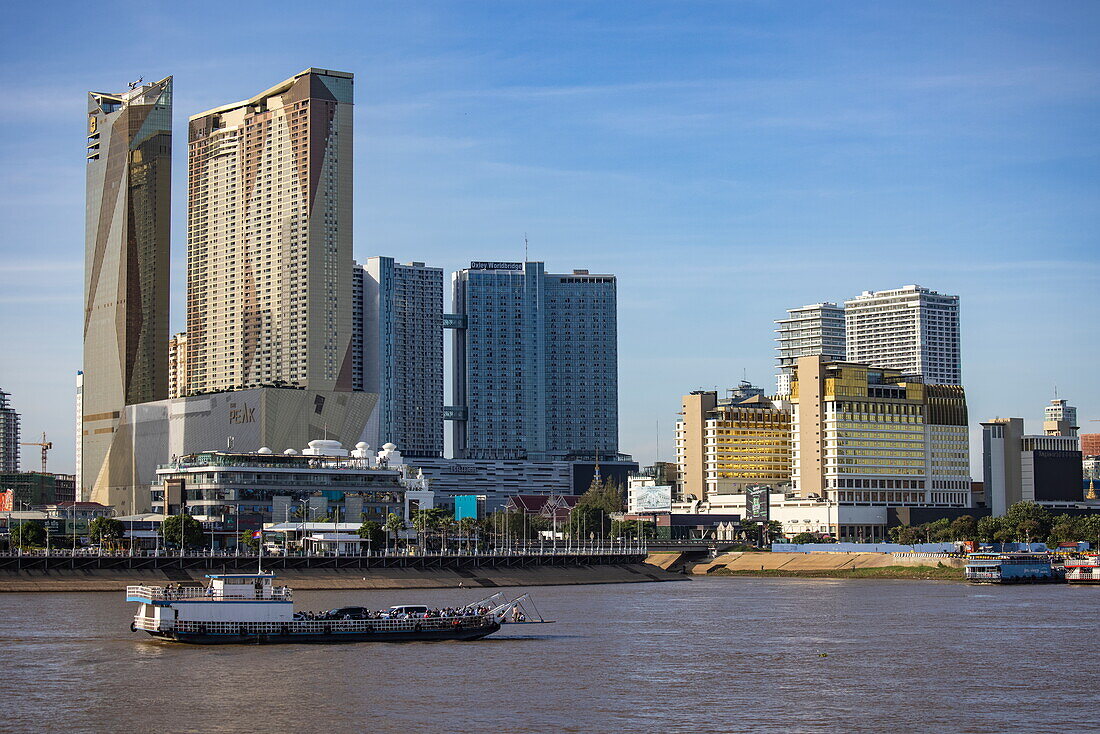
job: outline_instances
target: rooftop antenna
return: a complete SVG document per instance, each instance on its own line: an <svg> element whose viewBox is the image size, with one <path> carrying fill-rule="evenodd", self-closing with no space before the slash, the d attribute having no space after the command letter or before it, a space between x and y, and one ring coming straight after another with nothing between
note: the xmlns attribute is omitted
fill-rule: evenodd
<svg viewBox="0 0 1100 734"><path fill-rule="evenodd" d="M525 263L529 261L528 258L528 239L526 231L524 234L524 248L525 246L524 261Z"/></svg>
<svg viewBox="0 0 1100 734"><path fill-rule="evenodd" d="M144 80L143 76L138 78L140 79L129 83L129 89L132 90L136 88L142 84Z"/></svg>

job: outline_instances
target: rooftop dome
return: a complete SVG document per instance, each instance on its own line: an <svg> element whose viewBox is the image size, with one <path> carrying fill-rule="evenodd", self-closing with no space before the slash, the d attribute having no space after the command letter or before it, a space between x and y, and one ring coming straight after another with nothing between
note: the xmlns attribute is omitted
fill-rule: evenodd
<svg viewBox="0 0 1100 734"><path fill-rule="evenodd" d="M265 446L260 448L257 453L260 454L267 455L274 454L271 448Z"/></svg>
<svg viewBox="0 0 1100 734"><path fill-rule="evenodd" d="M308 442L308 447L302 454L316 456L347 456L348 452L338 440L330 439L316 439Z"/></svg>
<svg viewBox="0 0 1100 734"><path fill-rule="evenodd" d="M298 455L298 451L292 448L289 448L284 451L284 455Z"/></svg>
<svg viewBox="0 0 1100 734"><path fill-rule="evenodd" d="M382 447L383 450L388 451L393 451L397 449L397 447L394 443L386 442Z"/></svg>

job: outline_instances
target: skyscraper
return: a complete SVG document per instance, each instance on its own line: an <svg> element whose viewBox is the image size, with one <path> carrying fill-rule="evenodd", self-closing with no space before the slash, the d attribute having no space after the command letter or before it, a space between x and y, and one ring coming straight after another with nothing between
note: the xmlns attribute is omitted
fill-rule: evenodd
<svg viewBox="0 0 1100 734"><path fill-rule="evenodd" d="M1044 434L1050 436L1058 436L1077 437L1079 428L1077 424L1077 408L1069 405L1065 399L1054 399L1044 410Z"/></svg>
<svg viewBox="0 0 1100 734"><path fill-rule="evenodd" d="M618 453L616 280L614 275L596 275L580 269L568 274L546 274L542 262L511 263L477 262L453 275L453 316L448 326L455 328L453 386L455 405L446 411L453 424L455 457L464 458L543 460L576 457L612 460Z"/></svg>
<svg viewBox="0 0 1100 734"><path fill-rule="evenodd" d="M901 371L906 375L921 375L926 383L961 385L961 363L958 296L945 295L917 285L909 285L897 289L865 293L845 302L847 354L848 361Z"/></svg>
<svg viewBox="0 0 1100 734"><path fill-rule="evenodd" d="M171 149L172 77L150 84L137 83L123 93L89 92L88 101L84 340L81 439L83 443L78 471L81 491L93 486L99 476L116 437L121 411L128 405L161 399L167 396L167 370Z"/></svg>
<svg viewBox="0 0 1100 734"><path fill-rule="evenodd" d="M970 501L969 459L966 398L961 386L927 385L907 377L902 372L849 362L830 362L819 356L800 357L792 386L793 489L799 497L819 496L846 502L873 505L967 507Z"/></svg>
<svg viewBox="0 0 1100 734"><path fill-rule="evenodd" d="M18 472L20 460L20 415L10 405L10 394L0 390L0 472Z"/></svg>
<svg viewBox="0 0 1100 734"><path fill-rule="evenodd" d="M353 345L357 360L352 380L356 389L379 394L375 415L378 428L376 441L395 443L404 456L412 458L441 457L443 450L443 270L418 262L397 265L391 257L373 257L358 268Z"/></svg>
<svg viewBox="0 0 1100 734"><path fill-rule="evenodd" d="M187 305L188 394L273 385L325 390L352 390L352 142L353 74L310 68L251 98L190 117L189 132L188 292Z"/></svg>
<svg viewBox="0 0 1100 734"><path fill-rule="evenodd" d="M846 357L845 319L844 308L834 303L825 302L788 310L788 317L777 321L777 360L779 371L777 378L777 393L782 397L790 394L791 377L799 357L821 355L833 360L843 361Z"/></svg>

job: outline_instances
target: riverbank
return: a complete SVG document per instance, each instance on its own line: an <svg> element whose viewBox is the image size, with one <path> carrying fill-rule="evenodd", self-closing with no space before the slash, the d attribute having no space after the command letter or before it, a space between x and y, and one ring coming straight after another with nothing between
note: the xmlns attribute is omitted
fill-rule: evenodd
<svg viewBox="0 0 1100 734"><path fill-rule="evenodd" d="M648 563L567 566L538 566L523 568L500 568L480 567L471 570L400 568L358 569L302 569L277 571L278 582L299 590L368 590L446 588L478 588L655 582L685 580L684 575L669 572ZM0 571L0 592L120 592L128 585L163 585L167 583L201 584L205 574L200 571L165 570L55 569L48 570Z"/></svg>
<svg viewBox="0 0 1100 734"><path fill-rule="evenodd" d="M965 558L915 554L869 553L798 553L740 552L721 555L714 559L692 565L686 570L695 575L791 577L814 578L957 580L964 580Z"/></svg>
<svg viewBox="0 0 1100 734"><path fill-rule="evenodd" d="M964 581L964 571L958 568L921 566L887 566L881 567L826 570L817 571L772 569L758 570L734 570L722 568L707 575L713 576L739 576L772 577L851 579L906 579L956 581Z"/></svg>

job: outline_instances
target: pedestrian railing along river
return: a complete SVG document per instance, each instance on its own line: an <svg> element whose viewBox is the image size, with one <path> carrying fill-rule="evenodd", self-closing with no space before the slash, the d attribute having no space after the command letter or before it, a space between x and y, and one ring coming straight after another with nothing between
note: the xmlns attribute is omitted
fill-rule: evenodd
<svg viewBox="0 0 1100 734"><path fill-rule="evenodd" d="M356 557L381 559L386 558L491 557L516 556L574 556L578 555L605 556L646 553L648 549L647 544L626 542L602 544L564 544L557 546L521 545L491 548L456 548L418 552L382 550L348 554L325 552L279 551L262 553L263 559L292 558L311 558ZM111 558L237 558L258 560L261 554L239 550L210 550L144 549L122 550L53 548L48 551L41 549L19 550L0 552L0 557L42 558L86 558L90 557Z"/></svg>
<svg viewBox="0 0 1100 734"><path fill-rule="evenodd" d="M233 553L155 552L72 554L68 553L34 554L0 554L0 570L30 571L71 570L143 570L174 569L203 573L225 573L257 570L356 569L417 568L426 570L437 569L522 568L548 566L608 565L641 563L648 555L644 547L595 547L574 546L558 548L500 549L484 551L455 551L414 554L398 553L374 553L359 555L311 554L284 554L259 556Z"/></svg>

